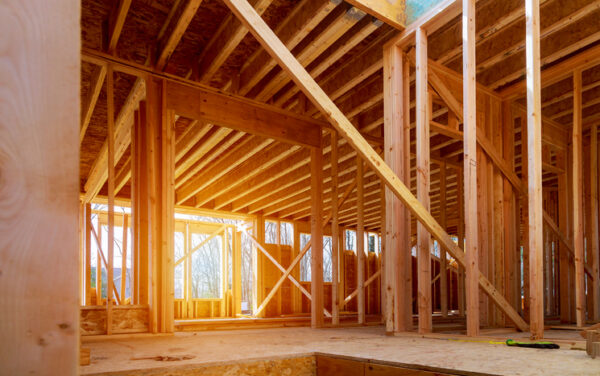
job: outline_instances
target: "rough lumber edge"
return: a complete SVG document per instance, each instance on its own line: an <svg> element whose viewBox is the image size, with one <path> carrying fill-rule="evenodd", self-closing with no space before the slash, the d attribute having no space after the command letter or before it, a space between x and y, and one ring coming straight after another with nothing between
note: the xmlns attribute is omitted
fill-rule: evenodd
<svg viewBox="0 0 600 376"><path fill-rule="evenodd" d="M0 53L0 185L0 318L0 373L7 375L49 374L76 375L78 371L78 218L80 95L80 2L75 0L31 1L7 0L0 3L0 34L2 38Z"/></svg>
<svg viewBox="0 0 600 376"><path fill-rule="evenodd" d="M463 251L441 227L433 217L385 163L359 132L322 90L315 81L286 48L246 0L223 0L230 9L246 26L262 45L280 65L284 69L290 74L294 81L319 109L339 132L374 171L423 224L427 229L449 252L462 267L466 264ZM508 317L516 324L517 328L523 331L528 331L528 325L517 312L492 285L484 275L479 273L479 284L484 290Z"/></svg>

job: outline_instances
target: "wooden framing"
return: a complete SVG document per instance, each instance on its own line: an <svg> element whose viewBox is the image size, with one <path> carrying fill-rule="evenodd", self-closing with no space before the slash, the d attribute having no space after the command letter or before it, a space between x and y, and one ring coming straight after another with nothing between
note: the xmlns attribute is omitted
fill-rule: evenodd
<svg viewBox="0 0 600 376"><path fill-rule="evenodd" d="M480 273L478 264L479 244L477 231L478 215L477 201L473 199L477 194L477 174L476 137L477 133L476 114L475 48L475 0L465 0L463 4L463 20L462 24L463 42L463 96L466 100L463 105L464 133L463 151L464 155L464 217L465 225L466 283L465 287L466 295L467 329L467 336L479 336L479 297L476 278Z"/></svg>
<svg viewBox="0 0 600 376"><path fill-rule="evenodd" d="M323 288L323 237L321 220L322 214L322 149L312 148L311 151L311 247L311 294L312 298L311 305L311 328L317 328L322 327L324 323L323 312L324 307Z"/></svg>
<svg viewBox="0 0 600 376"><path fill-rule="evenodd" d="M528 151L527 158L528 175L528 231L529 247L530 331L533 339L543 338L544 329L543 272L543 257L544 253L543 234L542 179L541 152L542 144L541 140L542 128L541 109L540 54L539 37L540 31L539 0L527 0L526 5L527 35L526 39L527 75L527 144Z"/></svg>
<svg viewBox="0 0 600 376"><path fill-rule="evenodd" d="M419 221L423 223L428 231L439 241L460 264L464 265L464 257L458 252L462 252L449 236L385 163L315 82L306 71L295 59L248 3L242 0L226 0L226 4L246 26L250 29L253 34L289 74L293 77L294 81L321 111L338 131L354 148L395 193L409 208ZM525 330L529 327L516 312L496 290L486 277L480 273L478 277L479 283L485 291L513 321L521 330Z"/></svg>

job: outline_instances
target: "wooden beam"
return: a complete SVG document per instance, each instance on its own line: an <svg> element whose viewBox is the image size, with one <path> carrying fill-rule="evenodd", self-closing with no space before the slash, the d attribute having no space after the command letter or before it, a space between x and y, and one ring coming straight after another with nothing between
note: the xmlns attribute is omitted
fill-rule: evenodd
<svg viewBox="0 0 600 376"><path fill-rule="evenodd" d="M366 324L365 317L365 261L366 257L365 252L364 214L364 163L360 156L356 156L357 170L357 174L356 178L357 182L357 188L356 192L357 202L356 204L357 220L356 240L357 244L357 281L358 299L357 297L358 324L362 325Z"/></svg>
<svg viewBox="0 0 600 376"><path fill-rule="evenodd" d="M464 137L463 145L464 161L464 213L465 229L466 281L467 336L479 336L479 295L477 285L477 280L480 275L479 267L478 222L477 193L477 123L476 96L477 92L475 72L476 57L475 52L475 0L463 0L462 28L463 50L463 115L464 123L463 127Z"/></svg>
<svg viewBox="0 0 600 376"><path fill-rule="evenodd" d="M585 298L584 275L584 235L583 230L584 226L583 215L583 155L582 124L582 98L581 94L582 78L582 70L576 70L573 74L573 119L572 136L573 158L572 172L573 212L573 232L575 259L575 278L576 322L578 327L583 327L585 324Z"/></svg>
<svg viewBox="0 0 600 376"><path fill-rule="evenodd" d="M312 148L311 151L311 251L311 294L312 298L311 307L311 328L321 328L324 324L323 311L324 307L323 288L323 248L322 213L322 149Z"/></svg>
<svg viewBox="0 0 600 376"><path fill-rule="evenodd" d="M541 107L540 54L540 33L539 0L526 0L526 43L527 87L527 139L528 197L529 267L530 289L530 330L532 339L539 339L544 337L544 303L543 262L544 258L542 188L542 130Z"/></svg>
<svg viewBox="0 0 600 376"><path fill-rule="evenodd" d="M130 0L118 0L115 6L112 10L110 15L109 22L108 41L106 50L110 54L114 54L126 17L132 1Z"/></svg>
<svg viewBox="0 0 600 376"><path fill-rule="evenodd" d="M373 0L348 0L348 2L370 15L380 19L389 25L400 30L404 30L405 16L405 2L401 0L391 0L387 1Z"/></svg>
<svg viewBox="0 0 600 376"><path fill-rule="evenodd" d="M256 12L245 0L225 0L226 4L232 11L250 30L263 46L279 63L290 75L294 81L327 118L336 129L363 158L373 170L409 209L434 237L444 246L448 249L451 256L455 258L460 265L465 265L464 255L461 249L453 242L451 237L446 233L425 208L385 163L358 131L320 88L308 73L278 39ZM494 287L483 274L479 273L478 278L481 287L499 307L517 326L521 330L528 330L528 326L514 309Z"/></svg>
<svg viewBox="0 0 600 376"><path fill-rule="evenodd" d="M429 201L430 179L430 153L429 149L430 139L429 127L430 113L430 98L428 92L427 69L427 53L428 49L426 31L420 28L416 32L416 130L417 136L416 140L417 192L417 198L426 210L430 210ZM418 297L417 301L418 313L418 332L422 334L432 332L431 273L431 252L430 235L425 227L421 222L417 222L417 251Z"/></svg>
<svg viewBox="0 0 600 376"><path fill-rule="evenodd" d="M199 120L261 136L311 147L321 147L321 127L324 123L283 110L276 107L247 99L240 96L219 92L213 89L194 87L170 81L167 84L168 99L167 107L174 110L178 115Z"/></svg>

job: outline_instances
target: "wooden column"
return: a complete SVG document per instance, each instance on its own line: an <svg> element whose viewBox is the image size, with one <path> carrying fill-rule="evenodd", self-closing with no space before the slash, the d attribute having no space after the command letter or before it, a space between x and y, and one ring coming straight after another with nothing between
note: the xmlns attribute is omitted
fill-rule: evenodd
<svg viewBox="0 0 600 376"><path fill-rule="evenodd" d="M106 331L108 335L112 334L112 314L114 277L113 273L114 265L114 209L115 187L115 164L114 151L115 147L114 142L114 77L112 67L109 65L107 69L106 83L107 87L107 134L108 156L107 160L108 166L108 179L107 183L108 201L108 221L107 225L108 229L107 250L107 308ZM101 232L101 228L98 230Z"/></svg>
<svg viewBox="0 0 600 376"><path fill-rule="evenodd" d="M357 169L357 187L356 191L357 199L357 229L356 233L357 265L357 288L358 292L357 296L358 314L358 324L365 324L365 290L364 286L365 280L365 257L364 208L364 163L359 155L356 157Z"/></svg>
<svg viewBox="0 0 600 376"><path fill-rule="evenodd" d="M339 234L338 211L338 140L337 131L333 130L331 132L331 219L331 241L332 263L332 325L335 326L339 325L339 299L338 295L339 281Z"/></svg>
<svg viewBox="0 0 600 376"><path fill-rule="evenodd" d="M594 275L592 283L593 303L593 321L600 321L600 267L599 252L600 245L598 208L598 125L595 124L591 127L590 136L590 200L589 205L591 214L589 219L591 227L591 232L589 236L590 243L589 248L592 260L592 270Z"/></svg>
<svg viewBox="0 0 600 376"><path fill-rule="evenodd" d="M413 329L413 304L412 269L411 218L411 212L405 204L400 201L401 209L401 215L399 219L399 225L402 229L398 243L399 245L399 264L398 266L400 278L397 283L395 301L397 301L395 308L399 316L395 318L396 324L396 331L408 331ZM408 189L411 189L411 139L410 135L411 131L410 112L410 62L406 54L403 54L402 87L402 109L403 113L402 122L402 141L403 145L402 150L401 160L403 164L403 182Z"/></svg>
<svg viewBox="0 0 600 376"><path fill-rule="evenodd" d="M416 142L417 166L417 197L424 207L429 211L429 193L430 187L429 146L430 141L429 134L429 103L427 73L427 36L425 30L419 28L416 32L416 130L417 138ZM419 324L418 333L431 333L432 324L431 279L431 264L430 235L421 222L417 222L418 295L417 303L419 316L418 320Z"/></svg>
<svg viewBox="0 0 600 376"><path fill-rule="evenodd" d="M464 186L463 169L457 172L457 183L458 229L458 243L460 248L464 250L465 241L464 200ZM466 303L465 300L465 268L458 264L457 286L458 310L460 318L465 316Z"/></svg>
<svg viewBox="0 0 600 376"><path fill-rule="evenodd" d="M86 203L84 209L85 220L84 225L85 225L84 232L85 260L85 271L84 276L85 280L84 284L85 288L85 305L92 305L91 298L92 294L91 279L91 234L92 222L91 217L92 211L90 203Z"/></svg>
<svg viewBox="0 0 600 376"><path fill-rule="evenodd" d="M543 338L544 324L543 287L543 218L542 195L542 160L541 155L542 141L541 106L540 33L539 0L526 0L526 40L527 108L528 192L528 211L530 294L530 330L532 339Z"/></svg>
<svg viewBox="0 0 600 376"><path fill-rule="evenodd" d="M127 258L128 236L128 215L124 214L122 218L122 252L121 257L122 261L121 266L121 286L120 290L121 304L125 304L126 294L126 289L127 267Z"/></svg>
<svg viewBox="0 0 600 376"><path fill-rule="evenodd" d="M324 321L323 276L323 250L322 211L322 157L322 149L318 148L311 148L311 249L311 328L318 328L323 327Z"/></svg>
<svg viewBox="0 0 600 376"><path fill-rule="evenodd" d="M464 211L466 247L465 251L466 255L466 286L467 336L475 336L479 335L479 305L478 282L479 278L478 255L478 240L477 227L478 223L477 202L477 161L476 157L477 147L476 134L477 130L476 119L476 76L475 41L475 0L463 0L462 32L463 38L463 115L464 123L463 127L464 135Z"/></svg>
<svg viewBox="0 0 600 376"><path fill-rule="evenodd" d="M448 313L448 296L447 273L447 260L445 248L440 245L440 298L441 312L443 317L447 317ZM439 174L440 178L440 224L446 231L446 163L439 164L440 172Z"/></svg>
<svg viewBox="0 0 600 376"><path fill-rule="evenodd" d="M410 277L411 261L410 247L406 239L410 237L410 223L406 225L407 211L402 203L389 188L385 187L385 227L382 239L385 238L385 255L383 287L385 291L386 332L390 333L394 331L408 331L412 326L412 310ZM405 69L405 64L408 60L397 46L390 46L384 50L384 157L386 162L403 181L410 181L410 176L406 179L406 170L410 168L410 155L406 156L409 133L405 132L405 124L409 122L405 109L405 103L409 98L409 92L405 90Z"/></svg>
<svg viewBox="0 0 600 376"><path fill-rule="evenodd" d="M579 328L585 325L585 297L584 274L584 262L583 205L582 201L583 195L583 175L582 134L582 93L581 70L578 70L573 73L573 121L572 138L573 156L572 171L573 177L572 181L573 191L573 220L575 263L575 295L576 323Z"/></svg>
<svg viewBox="0 0 600 376"><path fill-rule="evenodd" d="M78 374L79 317L78 278L79 133L80 85L80 27L81 1L71 0L43 1L5 0L0 6L0 32L2 43L0 78L0 184L2 213L0 217L0 343L1 375L56 374L70 376Z"/></svg>
<svg viewBox="0 0 600 376"><path fill-rule="evenodd" d="M146 77L146 95L148 103L146 110L146 125L148 132L148 165L151 256L151 277L152 285L150 318L150 327L152 332L173 332L174 328L173 318L174 302L173 279L174 215L174 113L166 109L166 93L164 81L150 77Z"/></svg>

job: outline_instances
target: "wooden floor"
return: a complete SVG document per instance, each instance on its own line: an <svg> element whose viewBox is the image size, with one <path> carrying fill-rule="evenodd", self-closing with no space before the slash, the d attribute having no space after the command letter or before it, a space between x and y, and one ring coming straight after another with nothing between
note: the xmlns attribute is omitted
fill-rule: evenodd
<svg viewBox="0 0 600 376"><path fill-rule="evenodd" d="M525 375L600 375L600 360L593 360L578 348L584 348L577 332L568 330L548 330L547 338L560 338L560 350L547 350L516 348L486 343L486 339L498 338L523 337L527 334L515 336L515 332L494 330L481 332L485 337L467 340L458 334L434 334L444 339L423 338L414 334L387 337L382 326L334 329L282 328L254 330L187 332L168 336L131 338L127 339L112 338L108 340L84 343L85 347L91 348L91 365L82 367L81 375L124 374L160 374L149 370L167 367L170 375L177 375L177 369L184 371L199 365L236 363L254 360L303 356L318 353L371 360L405 366L429 367L438 371L456 374ZM162 356L180 357L185 360L164 362L153 359Z"/></svg>

